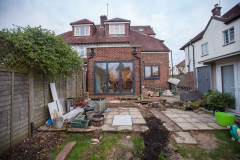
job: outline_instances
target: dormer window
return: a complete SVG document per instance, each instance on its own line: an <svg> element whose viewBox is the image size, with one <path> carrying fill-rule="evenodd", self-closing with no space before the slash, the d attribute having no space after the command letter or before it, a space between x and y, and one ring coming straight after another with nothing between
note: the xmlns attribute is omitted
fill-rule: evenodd
<svg viewBox="0 0 240 160"><path fill-rule="evenodd" d="M137 29L141 32L143 32L143 28L141 28Z"/></svg>
<svg viewBox="0 0 240 160"><path fill-rule="evenodd" d="M89 36L90 34L90 26L89 25L85 26L87 25L83 26L76 26L74 27L75 31L74 30L75 36Z"/></svg>
<svg viewBox="0 0 240 160"><path fill-rule="evenodd" d="M113 35L120 34L125 34L125 25L123 24L110 24L109 27L109 34L115 34Z"/></svg>

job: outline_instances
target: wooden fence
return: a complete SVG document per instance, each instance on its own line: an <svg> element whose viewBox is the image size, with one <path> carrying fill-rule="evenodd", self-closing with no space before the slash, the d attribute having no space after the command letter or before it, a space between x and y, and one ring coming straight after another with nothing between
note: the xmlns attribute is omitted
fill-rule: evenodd
<svg viewBox="0 0 240 160"><path fill-rule="evenodd" d="M179 88L186 90L189 90L194 89L194 73L192 72L188 72L185 74L175 75L172 77L179 79L180 81L178 85L178 89Z"/></svg>
<svg viewBox="0 0 240 160"><path fill-rule="evenodd" d="M33 71L29 73L24 72L12 71L7 71L1 70L0 73L0 149L1 147L0 154L7 150L7 149L15 146L26 138L30 136L30 123L33 122L36 128L37 127L45 123L49 117L49 113L47 104L53 101L51 95L49 82L50 83L54 82L51 76L44 74L40 72ZM85 82L86 76L85 70L80 72L74 72L70 78L66 79L62 79L55 82L59 98L64 98L65 102L67 98L75 98L84 95L86 88Z"/></svg>

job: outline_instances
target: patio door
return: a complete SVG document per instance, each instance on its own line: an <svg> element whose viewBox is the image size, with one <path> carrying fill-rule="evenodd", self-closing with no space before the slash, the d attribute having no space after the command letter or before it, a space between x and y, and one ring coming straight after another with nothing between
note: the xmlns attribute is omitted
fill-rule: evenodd
<svg viewBox="0 0 240 160"><path fill-rule="evenodd" d="M223 64L219 67L221 67L221 88L223 93L230 93L235 99L235 101L227 110L234 113L239 114L240 112L240 62L233 62L231 63Z"/></svg>

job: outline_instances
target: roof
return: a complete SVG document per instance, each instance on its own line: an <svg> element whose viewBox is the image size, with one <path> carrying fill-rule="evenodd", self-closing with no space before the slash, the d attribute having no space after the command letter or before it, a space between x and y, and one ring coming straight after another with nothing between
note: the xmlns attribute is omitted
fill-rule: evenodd
<svg viewBox="0 0 240 160"><path fill-rule="evenodd" d="M74 37L72 31L67 32L62 34L62 36L63 40L67 43L74 44L89 44L110 43L124 43L132 45L141 45L141 50L146 52L169 52L169 48L164 45L163 41L139 32L134 30L130 30L128 36L120 37L113 37L105 36L105 32L104 28L101 28L100 25L95 25L96 27L96 31L93 36L94 37L84 37L78 38L80 37Z"/></svg>
<svg viewBox="0 0 240 160"><path fill-rule="evenodd" d="M151 26L147 25L149 26L131 26L130 28L137 31L141 32L148 35L156 35ZM144 31L139 31L139 29L142 29Z"/></svg>
<svg viewBox="0 0 240 160"><path fill-rule="evenodd" d="M178 64L176 65L177 69L179 67L185 67L185 60L182 61Z"/></svg>
<svg viewBox="0 0 240 160"><path fill-rule="evenodd" d="M114 19L107 20L103 23L108 22L130 22L132 21L120 18L112 18Z"/></svg>
<svg viewBox="0 0 240 160"><path fill-rule="evenodd" d="M83 24L93 24L95 23L87 19L83 19L81 20L70 23L70 25Z"/></svg>
<svg viewBox="0 0 240 160"><path fill-rule="evenodd" d="M202 31L192 39L180 48L180 50L185 50L183 49L192 43L194 43L199 40L202 39L202 38L210 23L212 19L218 20L224 22L226 24L230 23L240 17L240 3L239 3L236 5L222 16L221 17L217 16L211 16L211 17L206 26L204 30Z"/></svg>

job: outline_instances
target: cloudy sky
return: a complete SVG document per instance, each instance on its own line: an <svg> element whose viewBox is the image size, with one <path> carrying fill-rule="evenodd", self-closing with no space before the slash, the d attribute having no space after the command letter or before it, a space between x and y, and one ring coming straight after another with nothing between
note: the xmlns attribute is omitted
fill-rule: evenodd
<svg viewBox="0 0 240 160"><path fill-rule="evenodd" d="M12 28L12 24L20 26L38 26L40 25L45 28L55 31L56 34L60 34L71 30L70 23L71 22L86 18L98 24L100 23L100 15L107 15L107 9L106 4L109 3L108 16L109 19L117 17L131 20L131 25L151 25L156 33L156 38L164 40L166 45L173 51L173 61L174 65L180 63L184 58L184 52L179 50L179 48L196 35L203 30L211 16L211 11L213 8L214 4L219 3L219 0L0 0L0 29L5 28ZM222 8L222 15L239 2L239 0L220 0L220 4Z"/></svg>

